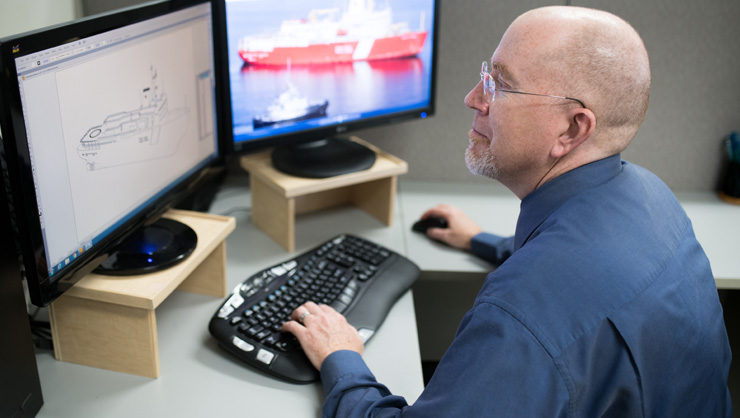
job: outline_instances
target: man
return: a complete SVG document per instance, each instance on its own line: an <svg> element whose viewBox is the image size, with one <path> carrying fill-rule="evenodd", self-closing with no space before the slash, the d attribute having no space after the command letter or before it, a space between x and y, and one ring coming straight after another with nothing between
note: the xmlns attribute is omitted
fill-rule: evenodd
<svg viewBox="0 0 740 418"><path fill-rule="evenodd" d="M639 36L627 22L602 11L562 6L532 10L513 21L489 62L482 65L481 80L465 98L466 106L476 110L465 159L472 172L499 180L523 200L514 238L488 235L457 209L441 205L423 214L446 217L448 229L431 229L427 235L494 261L500 266L489 275L427 387L416 402L409 406L376 381L361 359L362 343L355 330L331 308L308 303L296 310L283 329L295 334L314 365L320 369L326 393L324 416L495 417L731 417L731 403L726 385L731 355L720 306L709 263L694 236L691 224L670 190L652 173L621 160L620 155L635 135L646 113L650 88L648 55Z"/></svg>

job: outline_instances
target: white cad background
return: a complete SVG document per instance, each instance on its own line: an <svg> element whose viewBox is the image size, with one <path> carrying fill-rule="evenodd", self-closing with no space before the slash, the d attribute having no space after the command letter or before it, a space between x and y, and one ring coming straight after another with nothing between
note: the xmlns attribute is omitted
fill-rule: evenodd
<svg viewBox="0 0 740 418"><path fill-rule="evenodd" d="M101 124L106 117L115 113L134 110L140 108L140 91L151 84L151 65L155 68L161 81L162 90L167 96L170 109L182 107L196 109L196 76L190 44L194 34L190 27L171 32L153 41L139 42L102 57L57 73L56 79L62 121L66 155L78 242L90 237L109 226L111 222L150 197L162 187L183 173L201 159L198 149L198 130L193 117L183 118L189 125L176 154L169 158L145 161L97 170L88 171L84 160L78 156L77 149L80 140L90 127Z"/></svg>

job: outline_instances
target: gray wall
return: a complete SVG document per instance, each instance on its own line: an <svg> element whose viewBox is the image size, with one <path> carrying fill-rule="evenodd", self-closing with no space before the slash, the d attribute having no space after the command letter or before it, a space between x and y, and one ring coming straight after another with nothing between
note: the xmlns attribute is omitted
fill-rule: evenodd
<svg viewBox="0 0 740 418"><path fill-rule="evenodd" d="M573 0L571 4L604 9L625 18L641 33L650 55L653 78L651 101L645 123L622 158L650 169L675 190L715 190L725 156L721 141L731 130L740 130L740 0L705 0L701 2L685 0ZM478 62L490 57L506 27L519 14L529 8L562 2L503 0L482 2L478 0L448 0L442 3L440 37L437 114L432 118L399 126L375 128L362 133L365 139L409 162L410 169L407 178L438 180L488 181L469 175L463 161L473 111L463 106L463 97L477 81Z"/></svg>
<svg viewBox="0 0 740 418"><path fill-rule="evenodd" d="M81 0L0 0L0 37L10 36L37 28L54 25L64 22L73 20L80 17L82 11Z"/></svg>
<svg viewBox="0 0 740 418"><path fill-rule="evenodd" d="M623 157L632 162L649 168L675 190L715 190L724 158L722 138L731 131L740 129L740 0L619 0L571 0L572 5L593 7L610 11L628 20L642 35L651 58L653 85L650 107L644 124L637 137ZM554 4L565 4L566 1L524 0L444 0L441 6L439 69L436 116L428 119L365 130L358 135L407 161L410 168L406 178L448 181L489 181L469 174L464 163L464 151L467 145L467 132L472 120L472 112L463 105L463 97L477 81L480 62L489 58L508 25L516 16L531 8ZM88 14L139 2L135 0L83 0L83 10Z"/></svg>
<svg viewBox="0 0 740 418"><path fill-rule="evenodd" d="M85 16L96 14L116 9L146 2L150 0L82 0L82 11Z"/></svg>
<svg viewBox="0 0 740 418"><path fill-rule="evenodd" d="M629 21L642 35L650 55L653 74L653 87L650 107L644 124L635 141L625 154L626 158L651 169L675 189L694 190L710 190L715 188L725 153L721 140L732 130L740 130L740 12L740 1L734 0L675 1L667 0L625 0L617 1L596 0L584 1L574 0L574 4L600 8L616 13Z"/></svg>

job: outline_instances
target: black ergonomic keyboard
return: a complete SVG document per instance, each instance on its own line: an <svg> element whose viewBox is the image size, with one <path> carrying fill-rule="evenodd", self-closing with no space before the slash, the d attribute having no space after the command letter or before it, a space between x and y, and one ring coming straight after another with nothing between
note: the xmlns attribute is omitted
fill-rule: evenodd
<svg viewBox="0 0 740 418"><path fill-rule="evenodd" d="M309 251L289 260L256 273L239 284L221 306L209 322L209 331L223 347L253 367L284 380L299 383L318 381L319 374L311 364L293 334L280 332L282 324L289 319L293 310L307 301L330 305L345 316L350 324L357 328L364 341L368 340L379 327L396 301L417 279L420 270L416 265L404 257L366 239L351 235L340 235Z"/></svg>

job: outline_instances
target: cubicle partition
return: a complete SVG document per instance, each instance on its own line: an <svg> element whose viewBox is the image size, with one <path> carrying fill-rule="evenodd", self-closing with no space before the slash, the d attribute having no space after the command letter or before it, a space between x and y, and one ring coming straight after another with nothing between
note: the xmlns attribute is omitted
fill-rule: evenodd
<svg viewBox="0 0 740 418"><path fill-rule="evenodd" d="M23 289L19 265L13 240L12 228L5 193L0 189L0 417L34 417L43 404L41 389Z"/></svg>

